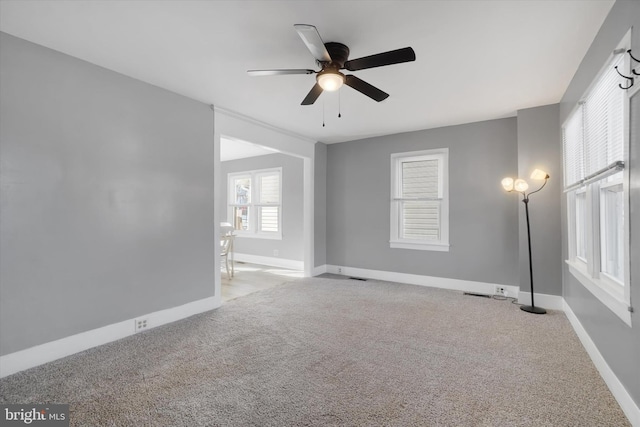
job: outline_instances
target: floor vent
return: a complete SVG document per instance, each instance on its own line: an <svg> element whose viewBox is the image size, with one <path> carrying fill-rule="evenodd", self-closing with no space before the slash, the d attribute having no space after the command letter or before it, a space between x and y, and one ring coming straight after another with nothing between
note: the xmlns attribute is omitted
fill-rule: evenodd
<svg viewBox="0 0 640 427"><path fill-rule="evenodd" d="M490 298L491 298L491 296L486 294L473 293L469 292L465 292L462 294L466 295L479 297Z"/></svg>
<svg viewBox="0 0 640 427"><path fill-rule="evenodd" d="M368 280L364 278L354 277L349 277L349 279L353 280L366 281Z"/></svg>

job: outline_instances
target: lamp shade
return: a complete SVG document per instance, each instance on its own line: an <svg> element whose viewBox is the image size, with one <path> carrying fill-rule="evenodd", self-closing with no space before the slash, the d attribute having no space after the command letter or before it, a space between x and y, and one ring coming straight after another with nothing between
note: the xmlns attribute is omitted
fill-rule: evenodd
<svg viewBox="0 0 640 427"><path fill-rule="evenodd" d="M514 187L514 182L513 178L509 177L506 177L502 179L501 183L503 187L506 191L513 191Z"/></svg>
<svg viewBox="0 0 640 427"><path fill-rule="evenodd" d="M539 180L548 179L549 177L548 173L540 169L535 169L532 173L530 177L532 179Z"/></svg>
<svg viewBox="0 0 640 427"><path fill-rule="evenodd" d="M522 192L526 191L529 187L527 182L523 179L516 179L514 183L514 189L519 192Z"/></svg>
<svg viewBox="0 0 640 427"><path fill-rule="evenodd" d="M344 81L344 75L340 73L326 72L317 75L317 81L321 88L326 91L335 91L339 89L343 85Z"/></svg>

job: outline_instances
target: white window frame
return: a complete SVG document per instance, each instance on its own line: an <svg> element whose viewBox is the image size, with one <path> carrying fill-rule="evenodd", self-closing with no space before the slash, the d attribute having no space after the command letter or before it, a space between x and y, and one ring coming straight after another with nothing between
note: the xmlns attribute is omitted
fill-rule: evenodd
<svg viewBox="0 0 640 427"><path fill-rule="evenodd" d="M567 196L568 255L566 262L572 275L588 290L623 321L628 325L632 326L631 318L630 279L630 244L629 240L630 228L629 168L624 166L622 180L613 184L605 182L606 173L600 175L592 180L587 179L580 185L571 187L566 190ZM624 279L622 283L601 270L601 230L600 217L602 206L600 198L600 191L603 187L621 184L623 188L624 208ZM577 228L576 221L576 196L577 192L586 192L586 260L577 256L576 239ZM639 91L630 92L625 91L626 95L623 102L623 152L623 161L626 166L629 160L630 116L630 98ZM589 93L604 71L610 66L613 56L611 55L603 68L585 94ZM619 47L627 51L630 41L630 33L627 33ZM581 106L579 104L563 125L563 130L566 124ZM628 67L628 55L625 55L625 67ZM622 90L615 86L614 90ZM612 169L611 174L616 171Z"/></svg>
<svg viewBox="0 0 640 427"><path fill-rule="evenodd" d="M282 183L282 167L238 172L227 174L227 192L228 218L233 222L234 208L241 206L248 206L249 210L249 230L239 230L237 229L233 232L239 237L282 240L282 208L283 204ZM259 186L260 176L277 174L279 178L279 203L260 203L259 197L260 191ZM258 230L258 213L259 207L274 206L278 207L278 232L267 232ZM251 191L250 202L245 204L236 204L234 183L236 178L249 178L251 183Z"/></svg>
<svg viewBox="0 0 640 427"><path fill-rule="evenodd" d="M449 251L449 191L448 168L448 148L426 150L391 154L391 180L390 239L390 248L405 249L439 251ZM400 237L401 229L401 205L404 200L420 200L400 198L402 182L402 169L401 164L406 161L432 160L436 158L439 162L439 196L436 200L440 201L440 240L432 240L404 239Z"/></svg>

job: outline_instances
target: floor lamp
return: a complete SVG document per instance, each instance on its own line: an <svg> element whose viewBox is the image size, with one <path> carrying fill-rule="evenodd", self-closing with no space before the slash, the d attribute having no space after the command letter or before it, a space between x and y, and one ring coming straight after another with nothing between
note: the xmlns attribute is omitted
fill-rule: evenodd
<svg viewBox="0 0 640 427"><path fill-rule="evenodd" d="M521 193L523 197L522 201L525 205L526 220L527 226L528 249L529 259L530 285L531 293L531 306L525 305L520 306L520 309L527 312L537 314L546 314L546 309L535 306L534 297L533 272L532 263L531 238L530 228L529 211L528 207L529 203L529 199L531 195L540 191L546 184L550 176L545 172L539 169L535 169L531 175L531 179L540 180L545 180L541 187L534 191L527 194L526 191L529 187L527 182L523 179L515 179L508 177L504 178L501 182L504 189L509 192L515 191Z"/></svg>

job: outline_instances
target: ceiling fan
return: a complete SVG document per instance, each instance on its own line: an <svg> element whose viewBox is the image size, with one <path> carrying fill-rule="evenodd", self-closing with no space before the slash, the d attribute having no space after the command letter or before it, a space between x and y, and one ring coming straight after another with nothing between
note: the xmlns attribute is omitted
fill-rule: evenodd
<svg viewBox="0 0 640 427"><path fill-rule="evenodd" d="M320 72L310 69L284 69L262 70L249 70L248 74L252 76L262 76L296 74L316 74L316 83L300 105L310 105L314 103L323 91L335 91L345 84L378 102L387 98L390 95L353 75L345 75L339 71L343 69L354 71L413 61L416 59L415 53L411 47L403 48L356 59L348 60L349 49L345 44L334 42L324 43L321 38L315 26L304 24L296 24L294 27L321 68Z"/></svg>

